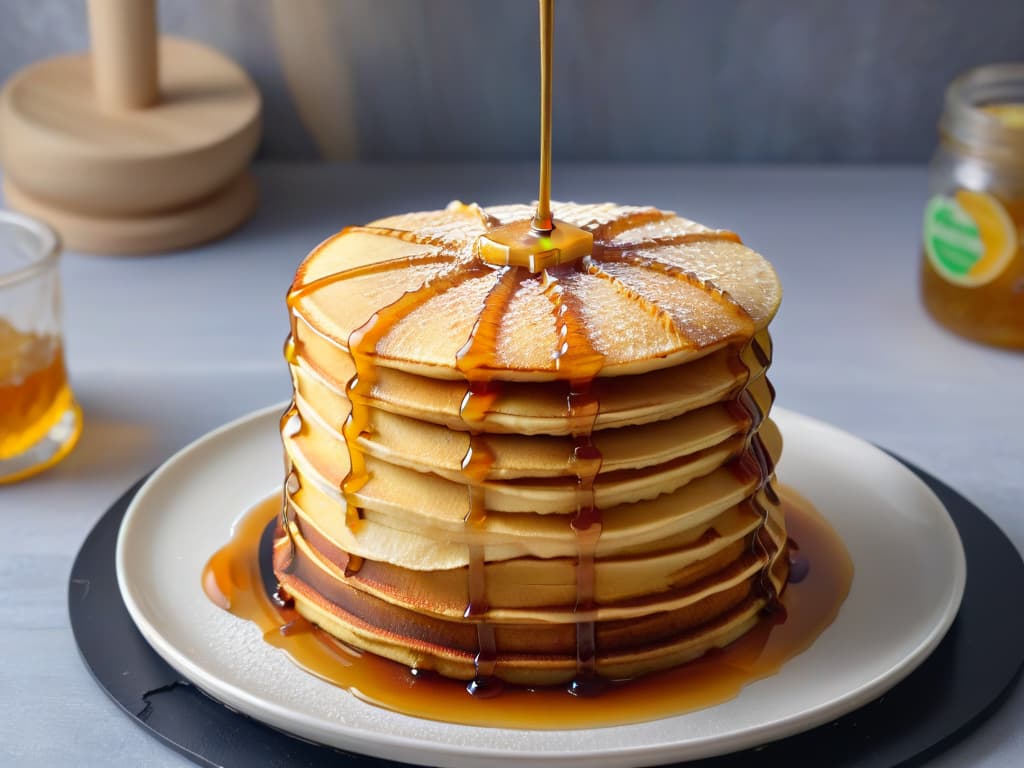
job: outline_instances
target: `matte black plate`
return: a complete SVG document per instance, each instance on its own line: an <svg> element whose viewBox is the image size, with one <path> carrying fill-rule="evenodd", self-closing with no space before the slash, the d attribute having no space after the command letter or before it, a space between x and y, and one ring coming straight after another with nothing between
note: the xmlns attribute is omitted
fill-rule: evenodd
<svg viewBox="0 0 1024 768"><path fill-rule="evenodd" d="M982 511L933 476L907 464L942 499L958 528L966 552L968 579L960 611L944 641L917 670L881 698L833 722L757 749L685 764L690 768L746 768L763 766L884 768L917 764L961 738L998 706L1017 678L1024 661L1024 563L1012 543ZM72 570L69 587L69 609L73 632L82 657L95 679L123 710L151 734L200 765L230 768L269 768L279 766L306 766L322 768L383 768L397 763L334 750L284 734L221 705L184 680L154 652L138 632L121 599L116 580L114 554L119 525L142 480L125 493L101 518L82 546Z"/></svg>

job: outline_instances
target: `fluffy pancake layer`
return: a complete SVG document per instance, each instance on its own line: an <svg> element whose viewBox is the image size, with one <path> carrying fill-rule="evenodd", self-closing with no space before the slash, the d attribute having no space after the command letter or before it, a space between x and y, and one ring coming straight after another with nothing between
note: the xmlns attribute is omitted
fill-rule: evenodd
<svg viewBox="0 0 1024 768"><path fill-rule="evenodd" d="M772 352L766 327L777 307L780 291L771 266L733 236L651 208L556 205L555 216L594 233L594 253L584 263L542 273L483 265L474 258L474 239L490 228L532 213L522 206L483 210L471 205L397 217L344 231L317 248L300 267L289 298L293 328L287 350L296 397L281 426L288 467L285 522L275 546L275 573L302 614L342 641L411 666L462 679L490 676L528 685L554 684L590 676L631 677L684 662L742 636L785 585L785 525L770 483L782 440L768 416L774 395L765 375Z"/></svg>

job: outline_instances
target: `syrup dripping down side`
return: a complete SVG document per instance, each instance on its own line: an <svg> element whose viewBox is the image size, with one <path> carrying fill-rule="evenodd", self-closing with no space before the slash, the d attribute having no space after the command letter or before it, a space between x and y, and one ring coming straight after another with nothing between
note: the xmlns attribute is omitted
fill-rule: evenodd
<svg viewBox="0 0 1024 768"><path fill-rule="evenodd" d="M287 572L294 564L296 548L291 525L292 521L289 514L291 497L299 491L299 478L295 471L291 457L285 449L284 457L285 481L281 496L280 523L289 545L289 556L284 568ZM294 396L280 418L279 431L283 438L294 437L300 433L303 425ZM296 318L293 311L289 311L290 332L285 342L283 351L284 357L289 366L297 365L298 359L295 338Z"/></svg>
<svg viewBox="0 0 1024 768"><path fill-rule="evenodd" d="M374 313L369 320L349 335L348 347L356 372L345 388L352 408L342 430L349 453L350 467L341 487L346 506L346 523L352 531L358 531L361 521L361 516L356 495L369 480L364 452L359 446L359 439L369 434L372 411L371 398L377 379L376 349L378 344L395 324L421 305L468 280L483 275L482 268L456 262L448 269L430 277L416 289L402 294L397 300Z"/></svg>
<svg viewBox="0 0 1024 768"><path fill-rule="evenodd" d="M737 420L747 424L742 451L729 465L733 473L744 482L754 481L754 490L747 502L759 518L759 523L751 538L751 551L764 562L754 586L765 602L764 612L771 613L779 611L781 605L778 592L772 580L772 569L779 554L779 548L768 530L769 510L764 504L763 497L775 506L781 502L771 482L774 463L758 431L767 415L761 408L749 388L753 372L744 359L747 353L752 354L762 368L766 369L770 364L770 354L753 335L748 342L738 347L734 358L737 371L744 376L744 381L730 405L730 409ZM769 383L770 394L774 399L774 391Z"/></svg>
<svg viewBox="0 0 1024 768"><path fill-rule="evenodd" d="M756 328L748 312L726 291L695 273L645 254L601 247L599 262L619 262L654 271L684 281L711 296L730 314L741 321L741 335L746 341L734 345L736 371L743 381L730 405L734 418L747 426L741 453L730 465L734 473L745 482L754 481L754 491L747 502L758 515L760 522L751 540L752 551L765 562L755 586L766 602L766 612L776 611L781 603L771 578L771 572L780 550L768 530L769 511L762 500L762 496L773 504L779 504L779 498L771 484L774 463L758 431L766 416L749 389L753 372L744 359L748 351L765 370L771 363L770 351L765 349L756 336ZM694 242L704 239L733 239L730 232L712 232L680 236L681 241ZM774 390L766 378L770 396L774 401Z"/></svg>
<svg viewBox="0 0 1024 768"><path fill-rule="evenodd" d="M394 325L421 304L466 280L479 275L478 271L467 267L459 258L459 247L446 249L334 271L292 289L285 300L290 314L291 330L285 345L284 356L291 366L298 363L296 322L301 300L312 293L341 281L396 271L416 266L436 264L439 270L424 281L417 289L404 293L397 300L374 313L369 320L349 334L347 347L356 371L345 387L352 408L342 428L349 450L350 468L342 484L341 490L346 502L346 525L357 531L361 517L354 496L368 480L363 452L358 446L357 439L369 430L371 408L369 401L376 379L376 346ZM378 227L349 227L341 233L364 232L424 245L450 244L445 240L421 236L414 232Z"/></svg>
<svg viewBox="0 0 1024 768"><path fill-rule="evenodd" d="M605 686L596 671L595 582L595 555L602 528L602 516L595 501L594 484L602 463L602 457L592 438L593 431L600 409L599 399L592 393L592 382L603 366L604 358L594 347L587 332L580 299L559 280L560 272L553 270L544 273L544 293L551 302L556 324L556 336L559 344L555 357L558 369L567 379L566 411L569 418L573 445L572 463L576 477L576 511L570 523L577 541L576 594L575 608L577 639L576 675L569 689L573 694L585 696L596 693ZM579 266L585 273L587 266L581 262Z"/></svg>
<svg viewBox="0 0 1024 768"><path fill-rule="evenodd" d="M506 267L496 271L494 283L485 298L482 309L468 339L457 354L457 368L466 376L468 385L460 407L460 418L471 428L467 449L461 465L469 499L469 511L464 522L468 549L468 599L464 617L475 622L477 631L477 652L474 658L475 676L466 689L475 696L484 697L496 695L504 687L494 675L498 654L493 626L486 620L489 607L487 597L485 549L482 542L487 512L485 482L494 463L494 456L479 428L493 408L501 393L500 382L491 378L491 370L497 365L496 352L502 317L521 279L519 268Z"/></svg>
<svg viewBox="0 0 1024 768"><path fill-rule="evenodd" d="M750 314L724 290L693 272L645 254L642 245L610 248L603 244L594 250L597 263L591 267L592 273L602 277L599 263L625 263L659 272L685 282L714 298L731 314L742 322L743 343L734 344L736 373L741 376L743 382L730 404L730 410L737 422L747 424L741 454L731 464L733 472L744 481L755 480L755 491L748 502L761 519L752 539L752 550L765 562L755 586L765 599L767 612L779 609L779 597L771 579L772 568L780 552L768 529L769 511L762 500L762 496L776 506L780 501L771 483L774 464L758 431L766 416L749 388L754 373L743 358L747 352L752 353L762 369L767 369L771 362L770 350L766 350L756 336L756 328ZM738 240L730 231L688 233L673 239L671 245L711 240ZM766 376L770 396L774 401L775 392Z"/></svg>

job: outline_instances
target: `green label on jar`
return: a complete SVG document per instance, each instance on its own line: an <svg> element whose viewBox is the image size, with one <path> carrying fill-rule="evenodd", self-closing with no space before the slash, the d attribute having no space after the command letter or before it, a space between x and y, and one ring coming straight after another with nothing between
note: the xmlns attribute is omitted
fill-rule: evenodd
<svg viewBox="0 0 1024 768"><path fill-rule="evenodd" d="M923 234L924 246L928 259L938 274L950 282L967 287L980 286L993 280L1002 272L1013 258L1017 244L1016 229L999 200L989 195L968 190L958 190L954 196L936 195L929 202L925 210Z"/></svg>

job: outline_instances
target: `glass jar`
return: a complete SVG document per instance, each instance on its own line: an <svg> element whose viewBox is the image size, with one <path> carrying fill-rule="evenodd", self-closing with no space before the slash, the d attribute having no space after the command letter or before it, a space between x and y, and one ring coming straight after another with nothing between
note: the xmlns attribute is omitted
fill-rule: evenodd
<svg viewBox="0 0 1024 768"><path fill-rule="evenodd" d="M82 415L70 388L64 363L59 270L60 244L57 235L42 223L20 214L0 210L0 484L17 481L35 474L59 462L75 445L82 427Z"/></svg>
<svg viewBox="0 0 1024 768"><path fill-rule="evenodd" d="M967 72L952 82L947 91L944 112L939 124L940 143L931 164L930 197L924 216L921 289L924 306L939 323L960 335L992 345L1024 349L1024 252L1022 248L1024 220L1024 63L987 66Z"/></svg>

